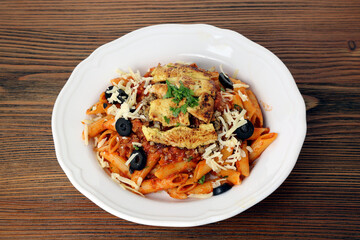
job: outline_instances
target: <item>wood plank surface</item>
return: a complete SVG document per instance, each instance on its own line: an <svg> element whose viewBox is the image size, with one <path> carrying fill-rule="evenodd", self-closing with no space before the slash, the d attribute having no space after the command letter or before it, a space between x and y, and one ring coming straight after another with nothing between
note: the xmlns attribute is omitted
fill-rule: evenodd
<svg viewBox="0 0 360 240"><path fill-rule="evenodd" d="M360 38L360 1L353 0L245 1L217 1L213 0L197 1L117 1L113 0L89 1L1 0L0 8L0 239L110 239L115 238L138 239L167 239L171 238L212 239L240 238L247 239L360 239ZM287 66L293 75L307 105L308 132L304 145L294 170L280 188L263 201L239 215L217 223L191 228L172 228L143 226L117 218L102 210L76 190L71 184L57 162L54 149L51 128L51 117L54 101L76 65L99 46L138 28L160 23L205 23L234 30L274 52Z"/></svg>

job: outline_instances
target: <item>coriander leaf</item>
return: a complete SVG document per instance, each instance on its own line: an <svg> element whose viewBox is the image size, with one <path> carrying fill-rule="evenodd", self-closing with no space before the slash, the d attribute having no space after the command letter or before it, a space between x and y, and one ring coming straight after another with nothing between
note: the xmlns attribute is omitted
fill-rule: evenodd
<svg viewBox="0 0 360 240"><path fill-rule="evenodd" d="M168 125L170 123L170 119L165 116L164 115L164 119Z"/></svg>
<svg viewBox="0 0 360 240"><path fill-rule="evenodd" d="M205 181L205 175L203 175L198 181L199 184L203 184Z"/></svg>

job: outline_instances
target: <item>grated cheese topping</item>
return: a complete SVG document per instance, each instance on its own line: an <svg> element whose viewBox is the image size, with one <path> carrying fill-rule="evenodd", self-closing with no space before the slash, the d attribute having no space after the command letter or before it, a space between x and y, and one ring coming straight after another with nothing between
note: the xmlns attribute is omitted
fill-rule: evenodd
<svg viewBox="0 0 360 240"><path fill-rule="evenodd" d="M134 155L133 153L125 163L125 165L129 166L130 162L140 153L135 153Z"/></svg>
<svg viewBox="0 0 360 240"><path fill-rule="evenodd" d="M204 199L209 198L213 196L213 192L211 192L207 194L189 194L188 196L189 198L193 198Z"/></svg>
<svg viewBox="0 0 360 240"><path fill-rule="evenodd" d="M234 84L233 87L236 88L249 88L249 85L242 83L236 83L238 84Z"/></svg>
<svg viewBox="0 0 360 240"><path fill-rule="evenodd" d="M97 152L96 155L97 159L100 164L101 167L103 168L107 168L109 167L109 163L106 161L105 161L103 156L100 156L99 152Z"/></svg>
<svg viewBox="0 0 360 240"><path fill-rule="evenodd" d="M120 80L117 85L114 85L113 89L110 90L109 93L113 93L109 99L116 98L118 94L115 96L115 92L118 93L117 90L120 89L124 91L128 96L121 105L119 109L114 105L113 105L107 109L107 114L115 115L115 123L119 118L132 119L146 119L145 115L140 115L139 112L144 103L140 103L138 107L136 108L137 103L136 98L137 100L137 94L140 84L144 83L144 87L145 89L144 93L147 94L151 86L150 81L154 78L150 77L142 77L139 71L134 72L130 67L128 74L118 69L117 72L122 79L128 79L128 83L127 81L126 85L124 80ZM134 112L131 112L130 109L136 109Z"/></svg>
<svg viewBox="0 0 360 240"><path fill-rule="evenodd" d="M249 146L246 147L246 148L250 153L253 152L253 149Z"/></svg>
<svg viewBox="0 0 360 240"><path fill-rule="evenodd" d="M99 143L98 141L97 148L101 148L105 143L107 140L107 138L103 138Z"/></svg>
<svg viewBox="0 0 360 240"><path fill-rule="evenodd" d="M246 101L248 101L248 97L245 95L239 90L238 89L238 94L243 102Z"/></svg>
<svg viewBox="0 0 360 240"><path fill-rule="evenodd" d="M133 181L127 178L121 176L117 173L111 173L111 178L117 182L124 183L132 187L136 190L140 189L139 188L139 186Z"/></svg>

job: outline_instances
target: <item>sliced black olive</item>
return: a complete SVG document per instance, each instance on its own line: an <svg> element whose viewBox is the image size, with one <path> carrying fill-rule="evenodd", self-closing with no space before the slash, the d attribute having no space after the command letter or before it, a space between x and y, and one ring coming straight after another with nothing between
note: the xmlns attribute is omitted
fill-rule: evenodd
<svg viewBox="0 0 360 240"><path fill-rule="evenodd" d="M220 186L213 189L213 195L215 196L223 193L231 189L233 187L230 184L226 183L224 183L224 184Z"/></svg>
<svg viewBox="0 0 360 240"><path fill-rule="evenodd" d="M118 135L125 136L129 136L131 133L132 129L132 125L130 120L127 120L123 118L119 118L116 122L115 125L116 131L120 134Z"/></svg>
<svg viewBox="0 0 360 240"><path fill-rule="evenodd" d="M128 97L128 96L125 92L124 90L120 89L117 90L118 93L117 98L116 100L110 99L112 95L112 93L109 93L107 92L112 90L114 86L109 86L105 92L105 97L108 101L110 103L114 103L114 104L118 103L122 104Z"/></svg>
<svg viewBox="0 0 360 240"><path fill-rule="evenodd" d="M146 154L142 148L137 149L139 150L134 150L131 155L132 157L135 153L136 155L132 161L130 163L130 169L129 167L130 172L133 172L135 170L141 170L145 167L147 162L147 158Z"/></svg>
<svg viewBox="0 0 360 240"><path fill-rule="evenodd" d="M103 108L105 109L107 107L107 103L103 103Z"/></svg>
<svg viewBox="0 0 360 240"><path fill-rule="evenodd" d="M135 108L131 108L130 111L132 113L136 111L136 109Z"/></svg>
<svg viewBox="0 0 360 240"><path fill-rule="evenodd" d="M233 88L233 84L229 77L223 73L221 72L219 75L219 80L222 85L226 88L234 89Z"/></svg>
<svg viewBox="0 0 360 240"><path fill-rule="evenodd" d="M112 93L109 93L107 92L112 90L114 86L110 86L106 89L105 93L105 97L107 100L111 97Z"/></svg>
<svg viewBox="0 0 360 240"><path fill-rule="evenodd" d="M118 90L119 94L117 97L120 103L122 104L128 97L128 96L125 92L124 90L120 89Z"/></svg>
<svg viewBox="0 0 360 240"><path fill-rule="evenodd" d="M251 137L254 131L254 125L248 120L246 120L246 124L243 125L235 130L237 137L238 138L242 140L243 140L247 139Z"/></svg>

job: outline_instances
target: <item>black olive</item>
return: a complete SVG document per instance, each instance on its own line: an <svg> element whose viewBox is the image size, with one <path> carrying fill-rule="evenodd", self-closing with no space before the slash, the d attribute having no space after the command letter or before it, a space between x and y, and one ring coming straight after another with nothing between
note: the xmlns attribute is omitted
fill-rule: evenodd
<svg viewBox="0 0 360 240"><path fill-rule="evenodd" d="M221 72L219 75L219 80L222 85L226 88L234 89L233 88L233 84L229 77L223 73Z"/></svg>
<svg viewBox="0 0 360 240"><path fill-rule="evenodd" d="M124 90L120 89L118 90L119 94L117 97L120 103L122 104L128 97L128 96L125 92Z"/></svg>
<svg viewBox="0 0 360 240"><path fill-rule="evenodd" d="M115 104L118 103L122 104L128 97L128 96L125 92L124 90L120 89L117 90L118 93L117 98L116 100L110 100L110 99L112 95L112 93L109 93L107 92L112 90L114 86L109 86L105 92L105 98L109 101L107 102Z"/></svg>
<svg viewBox="0 0 360 240"><path fill-rule="evenodd" d="M119 118L116 122L115 125L116 131L120 134L118 135L125 136L129 136L131 133L132 129L132 125L130 120L127 120L123 118Z"/></svg>
<svg viewBox="0 0 360 240"><path fill-rule="evenodd" d="M136 111L136 109L135 108L131 108L130 111L132 113Z"/></svg>
<svg viewBox="0 0 360 240"><path fill-rule="evenodd" d="M141 170L145 167L147 162L147 158L146 154L142 148L139 148L139 150L134 150L131 155L131 156L135 154L137 154L136 155L132 161L130 163L130 169L129 167L130 172L133 172L135 170Z"/></svg>
<svg viewBox="0 0 360 240"><path fill-rule="evenodd" d="M250 122L252 121L246 120L246 124L243 125L235 130L235 132L238 138L242 140L244 140L249 138L253 135L254 129L254 125Z"/></svg>
<svg viewBox="0 0 360 240"><path fill-rule="evenodd" d="M103 103L103 108L105 109L107 107L107 103Z"/></svg>
<svg viewBox="0 0 360 240"><path fill-rule="evenodd" d="M106 89L105 93L105 97L106 99L110 98L112 94L110 93L106 93L111 90L112 90L114 86L110 86Z"/></svg>
<svg viewBox="0 0 360 240"><path fill-rule="evenodd" d="M224 184L220 186L213 189L213 194L214 196L219 195L231 189L233 187L230 184L226 183L224 183Z"/></svg>

